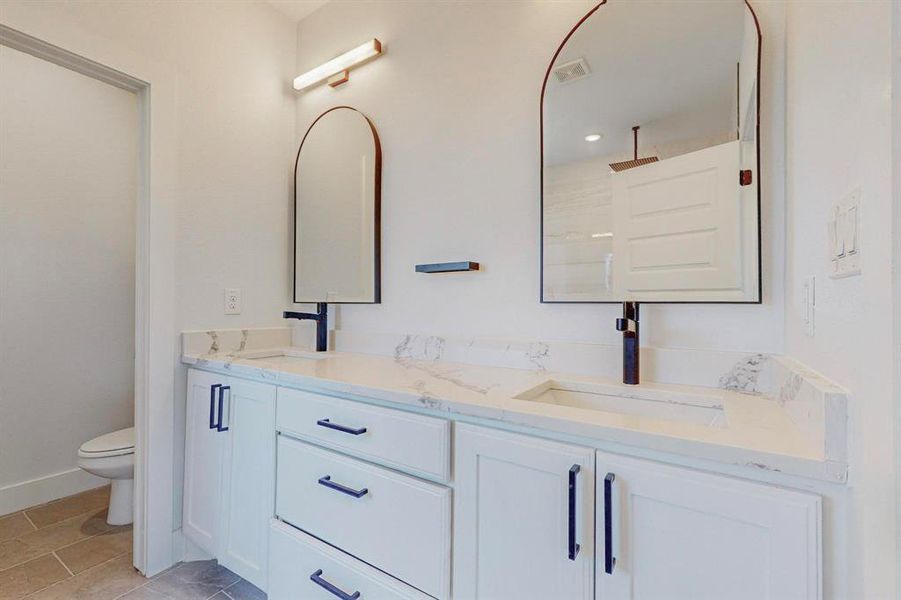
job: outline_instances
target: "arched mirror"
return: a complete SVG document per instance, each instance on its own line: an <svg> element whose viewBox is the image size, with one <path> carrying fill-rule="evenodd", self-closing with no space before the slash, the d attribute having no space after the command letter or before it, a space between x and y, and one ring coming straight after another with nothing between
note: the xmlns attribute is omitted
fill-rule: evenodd
<svg viewBox="0 0 901 600"><path fill-rule="evenodd" d="M541 296L542 302L759 302L761 290L759 191L759 70L760 34L755 15L745 0L606 0L584 17L563 41L548 68L542 92L542 269Z"/></svg>
<svg viewBox="0 0 901 600"><path fill-rule="evenodd" d="M378 303L380 299L380 195L381 150L377 133L371 122L357 110L344 106L331 109L319 116L305 134L298 152L295 168L295 242L294 303Z"/></svg>

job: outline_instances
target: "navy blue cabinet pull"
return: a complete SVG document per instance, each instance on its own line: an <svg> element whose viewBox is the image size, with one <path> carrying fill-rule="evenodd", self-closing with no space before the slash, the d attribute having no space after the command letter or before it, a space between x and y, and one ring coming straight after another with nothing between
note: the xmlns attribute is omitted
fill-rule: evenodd
<svg viewBox="0 0 901 600"><path fill-rule="evenodd" d="M221 384L215 384L210 387L210 400L209 423L209 429L216 429L217 427L215 420L215 413L216 393L218 388L221 388Z"/></svg>
<svg viewBox="0 0 901 600"><path fill-rule="evenodd" d="M575 560L580 550L580 546L576 541L576 512L577 508L576 503L576 497L577 493L576 486L576 477L580 470L580 465L574 464L569 471L568 500L568 559Z"/></svg>
<svg viewBox="0 0 901 600"><path fill-rule="evenodd" d="M616 562L616 558L613 555L612 532L612 484L616 476L612 473L607 473L604 482L604 530L605 534L604 544L605 554L604 558L606 574L613 574Z"/></svg>
<svg viewBox="0 0 901 600"><path fill-rule="evenodd" d="M331 424L330 419L321 419L316 422L317 425L331 429L354 435L360 435L367 432L367 428L364 427L355 429L338 424L332 423Z"/></svg>
<svg viewBox="0 0 901 600"><path fill-rule="evenodd" d="M361 596L360 591L356 591L352 594L348 594L333 584L327 581L321 577L323 572L321 568L310 575L310 580L324 589L328 591L342 600L358 600Z"/></svg>
<svg viewBox="0 0 901 600"><path fill-rule="evenodd" d="M358 498L362 497L368 493L368 488L364 488L360 490L355 490L335 482L331 481L330 475L322 476L318 481L319 484L351 496Z"/></svg>
<svg viewBox="0 0 901 600"><path fill-rule="evenodd" d="M222 427L223 419L224 391L232 389L229 386L220 386L219 391L218 419L217 430L219 432L229 431L229 427ZM231 417L231 414L228 415Z"/></svg>

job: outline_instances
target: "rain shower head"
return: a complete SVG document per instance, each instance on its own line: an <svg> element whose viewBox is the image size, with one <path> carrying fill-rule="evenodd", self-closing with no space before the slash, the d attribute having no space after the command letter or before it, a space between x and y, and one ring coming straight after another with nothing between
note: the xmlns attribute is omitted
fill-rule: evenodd
<svg viewBox="0 0 901 600"><path fill-rule="evenodd" d="M660 159L656 156L638 158L638 131L641 126L635 126L631 129L633 130L634 150L633 159L609 164L610 168L615 172L619 172L633 168L656 162Z"/></svg>

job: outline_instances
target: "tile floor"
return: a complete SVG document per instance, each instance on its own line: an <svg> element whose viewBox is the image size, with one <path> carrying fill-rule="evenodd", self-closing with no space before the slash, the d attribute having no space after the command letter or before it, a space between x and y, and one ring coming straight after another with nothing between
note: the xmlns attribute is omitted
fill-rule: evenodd
<svg viewBox="0 0 901 600"><path fill-rule="evenodd" d="M132 526L114 527L105 523L109 487L104 487L0 517L0 600L22 599L39 600L265 600L265 594L235 574L213 561L182 563L150 579L145 578L132 567Z"/></svg>

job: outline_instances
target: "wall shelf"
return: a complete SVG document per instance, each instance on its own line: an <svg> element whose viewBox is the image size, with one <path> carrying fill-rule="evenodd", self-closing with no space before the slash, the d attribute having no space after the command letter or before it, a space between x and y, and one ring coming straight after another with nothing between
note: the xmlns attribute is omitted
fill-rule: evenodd
<svg viewBox="0 0 901 600"><path fill-rule="evenodd" d="M451 272L474 271L480 270L480 263L469 261L460 261L456 262L437 263L423 264L415 265L415 271L423 273L444 273Z"/></svg>

